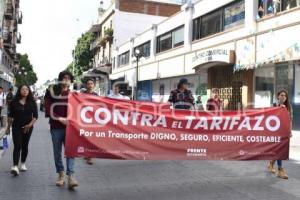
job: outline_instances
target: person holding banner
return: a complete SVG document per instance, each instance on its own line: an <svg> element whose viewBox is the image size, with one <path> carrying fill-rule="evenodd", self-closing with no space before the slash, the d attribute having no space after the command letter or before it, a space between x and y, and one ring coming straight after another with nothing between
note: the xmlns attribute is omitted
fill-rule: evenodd
<svg viewBox="0 0 300 200"><path fill-rule="evenodd" d="M90 78L89 78L85 81L86 89L86 90L81 93L89 94L97 96L99 95L95 92L94 93L95 84L94 79ZM92 158L85 157L87 164L92 165L93 165L93 163Z"/></svg>
<svg viewBox="0 0 300 200"><path fill-rule="evenodd" d="M279 106L283 107L287 109L290 115L290 120L291 124L290 127L292 127L292 110L291 105L289 101L288 92L285 90L280 90L277 94L277 103L274 104L274 106ZM284 169L282 164L282 160L277 160L278 171L277 172L277 177L284 179L288 179L288 176L285 169ZM276 173L276 169L274 168L275 160L268 162L268 171L275 174Z"/></svg>
<svg viewBox="0 0 300 200"><path fill-rule="evenodd" d="M64 166L62 160L62 147L65 142L67 119L68 100L68 96L70 92L70 86L74 79L73 75L68 71L61 71L58 78L59 83L55 85L51 85L47 90L45 96L45 115L50 118L50 130L52 139L54 156L56 171L59 175L55 185L59 186L63 186L65 182L64 170ZM74 158L68 157L67 156L66 161L67 168L66 173L68 177L68 185L69 189L73 189L79 185L74 176L74 166L75 162Z"/></svg>
<svg viewBox="0 0 300 200"><path fill-rule="evenodd" d="M182 109L187 110L194 109L194 98L191 91L187 89L188 87L188 79L184 78L181 78L177 86L177 89L171 91L168 102L170 102L173 106L173 108L178 109Z"/></svg>
<svg viewBox="0 0 300 200"><path fill-rule="evenodd" d="M35 123L38 117L37 105L35 101L32 93L29 86L25 85L21 85L18 90L15 96L10 104L10 109L8 117L8 125L6 131L6 135L10 134L10 128L12 125L12 136L14 145L13 156L13 166L11 169L11 174L15 175L15 176L19 175L19 171L18 167L20 158L21 156L21 162L20 171L26 171L28 170L25 164L27 158L28 152L28 147L31 136L33 130L33 126Z"/></svg>

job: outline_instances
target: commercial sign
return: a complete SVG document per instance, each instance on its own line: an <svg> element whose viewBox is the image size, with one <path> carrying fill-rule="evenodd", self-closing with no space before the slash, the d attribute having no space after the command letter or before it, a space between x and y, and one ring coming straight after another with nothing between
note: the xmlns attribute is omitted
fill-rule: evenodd
<svg viewBox="0 0 300 200"><path fill-rule="evenodd" d="M212 49L210 50L204 51L197 53L196 54L192 59L192 64L194 68L201 66L208 63L215 62L219 62L223 63L234 64L235 62L235 53L233 50L221 49Z"/></svg>

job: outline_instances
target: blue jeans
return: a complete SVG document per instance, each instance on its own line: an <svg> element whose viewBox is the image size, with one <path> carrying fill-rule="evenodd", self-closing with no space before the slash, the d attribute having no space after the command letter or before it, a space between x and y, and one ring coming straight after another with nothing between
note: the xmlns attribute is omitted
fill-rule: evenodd
<svg viewBox="0 0 300 200"><path fill-rule="evenodd" d="M282 168L282 160L277 160L277 164L278 168Z"/></svg>
<svg viewBox="0 0 300 200"><path fill-rule="evenodd" d="M64 172L64 167L62 159L62 147L65 143L65 139L66 131L65 129L51 129L50 131L51 133L53 146L54 158L56 170L57 173ZM66 158L66 161L67 169L66 173L68 176L74 174L74 166L75 162L74 158Z"/></svg>

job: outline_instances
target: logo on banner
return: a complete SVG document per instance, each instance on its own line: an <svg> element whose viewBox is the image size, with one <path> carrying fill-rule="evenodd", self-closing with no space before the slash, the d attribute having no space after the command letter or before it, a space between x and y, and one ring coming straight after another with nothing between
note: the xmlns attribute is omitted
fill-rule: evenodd
<svg viewBox="0 0 300 200"><path fill-rule="evenodd" d="M189 148L191 149L187 149L187 156L198 157L206 157L207 155L207 149L193 148Z"/></svg>
<svg viewBox="0 0 300 200"><path fill-rule="evenodd" d="M239 155L243 155L242 156L246 154L246 152L242 150L240 150L239 153Z"/></svg>
<svg viewBox="0 0 300 200"><path fill-rule="evenodd" d="M78 147L78 150L77 148L78 153L84 153L85 151L84 147Z"/></svg>

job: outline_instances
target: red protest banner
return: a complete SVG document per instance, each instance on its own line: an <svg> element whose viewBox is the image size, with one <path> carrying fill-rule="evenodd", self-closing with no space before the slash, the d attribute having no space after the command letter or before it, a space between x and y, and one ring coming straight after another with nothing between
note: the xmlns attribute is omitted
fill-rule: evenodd
<svg viewBox="0 0 300 200"><path fill-rule="evenodd" d="M65 155L69 157L90 157L120 159L175 160L265 160L288 159L290 130L289 115L285 108L275 108L257 109L242 111L226 111L222 113L214 114L207 112L183 110L171 110L168 105L155 103L118 100L77 93L72 93L69 97L68 114L69 122L67 128Z"/></svg>

